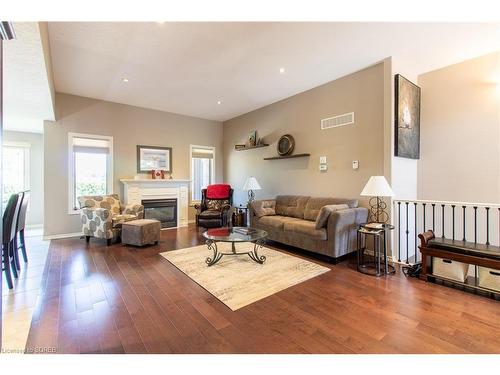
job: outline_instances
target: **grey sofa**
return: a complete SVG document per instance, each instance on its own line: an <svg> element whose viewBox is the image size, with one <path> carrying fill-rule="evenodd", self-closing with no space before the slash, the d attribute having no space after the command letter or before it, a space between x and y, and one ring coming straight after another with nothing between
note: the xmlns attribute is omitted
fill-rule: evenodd
<svg viewBox="0 0 500 375"><path fill-rule="evenodd" d="M327 256L334 262L344 255L357 250L357 228L359 224L367 222L368 210L358 206L358 201L354 199L330 198L322 198L303 196L282 195L270 200L256 200L250 206L250 223L252 227L263 229L268 232L268 239ZM323 226L317 229L316 221L320 212L324 220L325 212L329 212ZM324 212L320 210L325 206Z"/></svg>

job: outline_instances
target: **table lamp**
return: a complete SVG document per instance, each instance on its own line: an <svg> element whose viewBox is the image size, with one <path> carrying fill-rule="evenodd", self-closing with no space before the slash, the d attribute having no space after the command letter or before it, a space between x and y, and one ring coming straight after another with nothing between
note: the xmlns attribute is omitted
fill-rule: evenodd
<svg viewBox="0 0 500 375"><path fill-rule="evenodd" d="M254 190L261 190L261 187L255 177L251 176L246 179L245 185L244 183L243 189L248 191L248 204L249 204L255 199L255 195Z"/></svg>
<svg viewBox="0 0 500 375"><path fill-rule="evenodd" d="M384 176L371 176L370 178L364 187L360 195L363 196L368 196L373 197L369 200L370 208L370 221L378 223L385 223L388 221L389 217L388 213L385 210L387 207L386 203L380 197L391 197L395 195L392 189L388 183Z"/></svg>

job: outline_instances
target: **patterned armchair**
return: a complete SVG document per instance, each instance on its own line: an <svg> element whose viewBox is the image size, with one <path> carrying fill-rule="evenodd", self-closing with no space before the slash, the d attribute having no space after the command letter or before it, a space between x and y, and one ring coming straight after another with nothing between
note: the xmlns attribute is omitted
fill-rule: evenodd
<svg viewBox="0 0 500 375"><path fill-rule="evenodd" d="M201 203L194 206L197 210L196 219L196 225L206 228L213 228L227 226L230 222L232 212L233 198L233 190L230 185L224 184L217 184L215 185L209 185L206 189L202 189L202 196Z"/></svg>
<svg viewBox="0 0 500 375"><path fill-rule="evenodd" d="M117 194L111 194L100 196L81 196L77 198L81 209L80 212L83 233L88 243L91 237L106 239L109 247L113 238L117 238L121 236L121 227L124 222L144 218L144 206L140 205L122 205Z"/></svg>

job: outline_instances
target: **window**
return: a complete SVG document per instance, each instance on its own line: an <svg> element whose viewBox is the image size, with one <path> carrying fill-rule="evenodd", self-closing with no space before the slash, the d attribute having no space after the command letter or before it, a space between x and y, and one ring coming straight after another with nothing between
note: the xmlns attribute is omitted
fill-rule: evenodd
<svg viewBox="0 0 500 375"><path fill-rule="evenodd" d="M9 197L13 194L30 189L29 176L30 143L15 143L5 142L2 148L3 178L3 190L2 197L3 207L5 207Z"/></svg>
<svg viewBox="0 0 500 375"><path fill-rule="evenodd" d="M105 136L69 133L68 137L69 151L69 213L78 213L79 208L78 197L84 195L102 195L112 193L113 185L112 161L113 149L113 138Z"/></svg>
<svg viewBox="0 0 500 375"><path fill-rule="evenodd" d="M197 146L191 145L191 201L201 201L201 190L214 182L215 170L215 147Z"/></svg>

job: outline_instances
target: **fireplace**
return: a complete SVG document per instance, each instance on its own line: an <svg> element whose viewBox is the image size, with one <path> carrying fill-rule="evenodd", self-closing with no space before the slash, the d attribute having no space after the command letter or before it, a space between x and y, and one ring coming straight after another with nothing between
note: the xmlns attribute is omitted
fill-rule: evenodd
<svg viewBox="0 0 500 375"><path fill-rule="evenodd" d="M146 219L155 219L161 221L161 228L166 228L177 227L177 199L148 199L146 200L142 200L142 204L144 207L145 215L144 215Z"/></svg>

